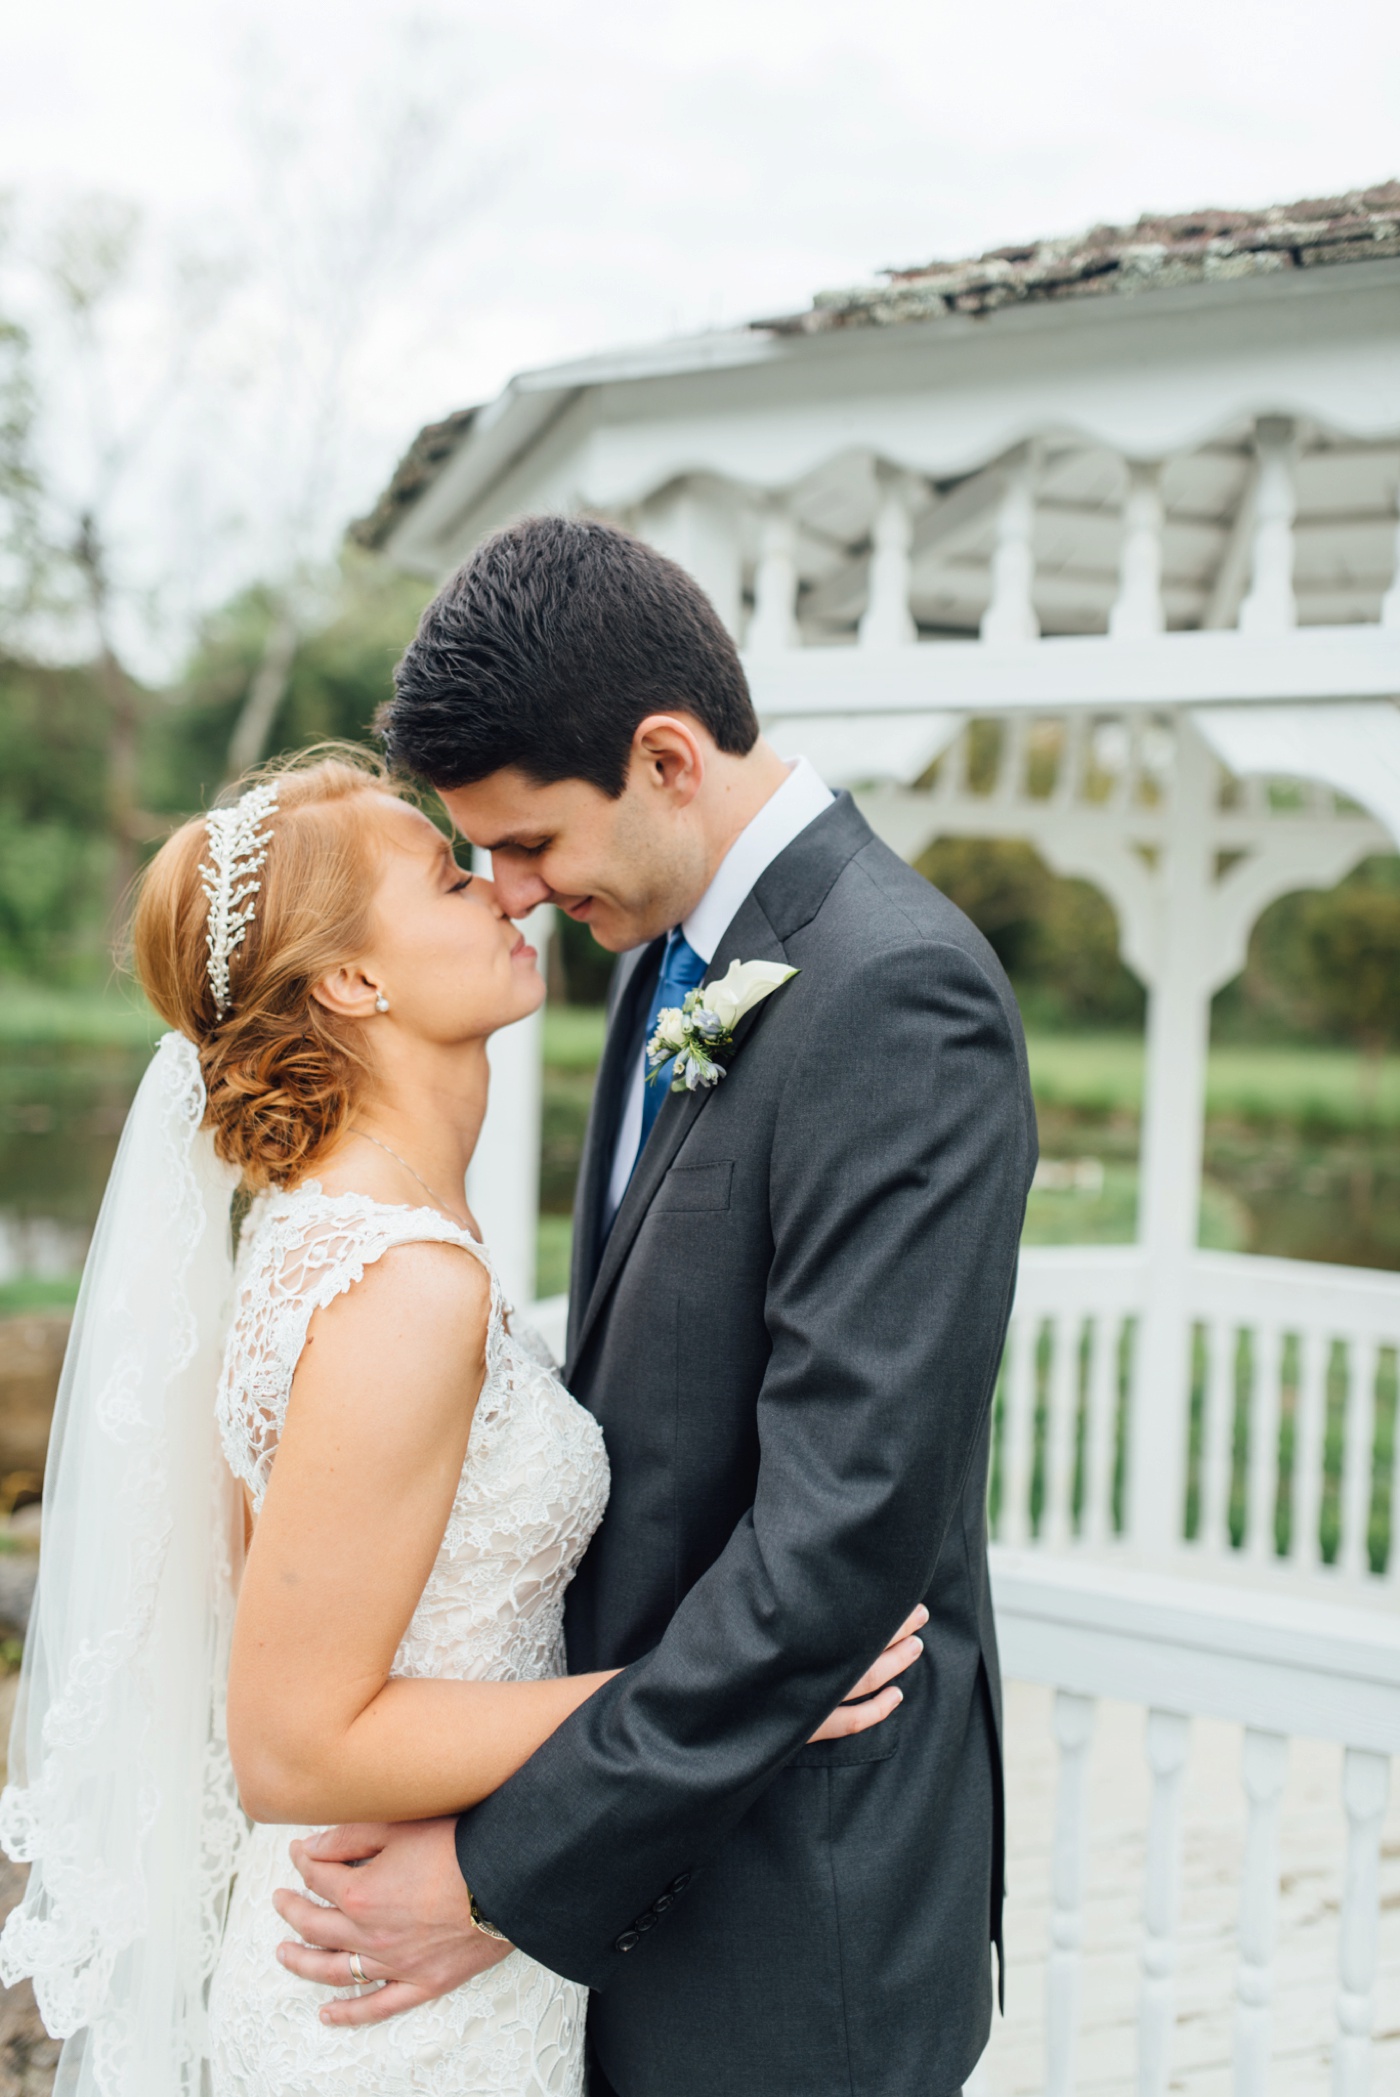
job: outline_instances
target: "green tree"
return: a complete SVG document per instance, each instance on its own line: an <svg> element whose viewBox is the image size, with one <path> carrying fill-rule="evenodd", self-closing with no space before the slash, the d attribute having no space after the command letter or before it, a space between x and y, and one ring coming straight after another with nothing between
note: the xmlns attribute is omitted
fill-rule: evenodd
<svg viewBox="0 0 1400 2097"><path fill-rule="evenodd" d="M111 854L106 832L105 705L90 673L82 668L52 669L0 657L0 971L63 980L90 971L99 948Z"/></svg>
<svg viewBox="0 0 1400 2097"><path fill-rule="evenodd" d="M935 843L918 862L920 871L964 910L992 944L1030 1015L1040 1023L1135 1027L1143 1023L1143 989L1119 958L1117 921L1108 900L1087 882L1053 875L1031 845L1014 840L946 838Z"/></svg>

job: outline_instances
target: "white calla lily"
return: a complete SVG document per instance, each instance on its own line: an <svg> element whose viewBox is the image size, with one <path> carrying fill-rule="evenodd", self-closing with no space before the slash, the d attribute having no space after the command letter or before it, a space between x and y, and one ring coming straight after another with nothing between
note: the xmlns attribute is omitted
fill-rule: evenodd
<svg viewBox="0 0 1400 2097"><path fill-rule="evenodd" d="M745 962L736 960L730 966L724 978L707 986L702 994L704 1007L718 1019L726 1033L732 1032L742 1018L798 972L792 966L759 960Z"/></svg>

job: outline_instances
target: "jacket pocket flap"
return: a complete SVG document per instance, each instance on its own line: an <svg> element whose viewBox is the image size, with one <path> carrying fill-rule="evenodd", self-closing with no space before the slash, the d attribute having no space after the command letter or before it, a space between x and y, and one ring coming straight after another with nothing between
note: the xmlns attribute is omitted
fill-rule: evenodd
<svg viewBox="0 0 1400 2097"><path fill-rule="evenodd" d="M730 1207L733 1170L733 1161L718 1161L703 1165L677 1165L672 1167L663 1180L651 1204L653 1214L726 1210Z"/></svg>

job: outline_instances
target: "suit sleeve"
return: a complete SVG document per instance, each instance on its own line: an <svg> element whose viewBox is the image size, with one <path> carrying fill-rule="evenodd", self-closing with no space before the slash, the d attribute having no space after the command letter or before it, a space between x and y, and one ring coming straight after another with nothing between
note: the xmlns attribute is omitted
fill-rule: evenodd
<svg viewBox="0 0 1400 2097"><path fill-rule="evenodd" d="M765 1307L772 1346L758 1401L761 1465L754 1503L713 1565L686 1595L657 1647L587 1702L504 1787L458 1822L458 1861L484 1913L543 1965L602 1990L643 1927L657 1923L752 1803L851 1686L930 1585L993 1392L1034 1148L1018 1027L976 960L957 945L923 942L869 956L846 983L840 1015L809 1031L785 1081L773 1143L769 1190L774 1253Z"/></svg>

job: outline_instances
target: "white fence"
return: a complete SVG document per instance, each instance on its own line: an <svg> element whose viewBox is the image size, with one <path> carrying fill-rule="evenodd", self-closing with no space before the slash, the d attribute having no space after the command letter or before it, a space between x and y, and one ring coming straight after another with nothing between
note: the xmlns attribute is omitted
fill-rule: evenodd
<svg viewBox="0 0 1400 2097"><path fill-rule="evenodd" d="M1054 1835L1043 2086L1047 2097L1071 2097L1080 2019L1080 1952L1088 1807L1086 1776L1097 1699L1110 1698L1145 1706L1151 1802L1143 1888L1136 2088L1142 2097L1164 2097L1171 2070L1178 1935L1181 1784L1192 1718L1222 1718L1244 1726L1240 1805L1248 1827L1238 1909L1233 2058L1235 2097L1262 2097L1268 2088L1279 1862L1276 1825L1290 1738L1329 1740L1344 1747L1342 1787L1346 1845L1332 2057L1334 2097L1365 2097L1370 2081L1379 1905L1380 1830L1388 1794L1391 1756L1400 1751L1400 1619L1377 1597L1368 1604L1321 1602L1284 1591L1132 1568L1118 1552L1101 1557L993 1547L993 1577L1003 1668L1009 1678L1051 1686L1060 1763Z"/></svg>
<svg viewBox="0 0 1400 2097"><path fill-rule="evenodd" d="M1315 1263L1198 1252L1187 1267L1186 1314L1192 1328L1190 1376L1179 1397L1188 1449L1188 1489L1176 1532L1218 1565L1285 1563L1307 1573L1329 1566L1367 1587L1384 1582L1400 1593L1400 1553L1392 1539L1400 1509L1396 1377L1400 1330L1400 1277ZM994 1532L1002 1543L1097 1546L1119 1537L1128 1542L1126 1485L1139 1383L1136 1343L1149 1280L1143 1252L1132 1246L1025 1250L1000 1391L992 1489Z"/></svg>

